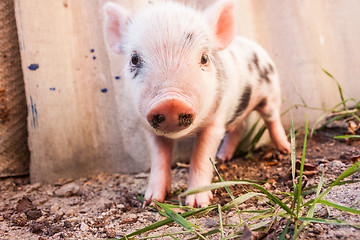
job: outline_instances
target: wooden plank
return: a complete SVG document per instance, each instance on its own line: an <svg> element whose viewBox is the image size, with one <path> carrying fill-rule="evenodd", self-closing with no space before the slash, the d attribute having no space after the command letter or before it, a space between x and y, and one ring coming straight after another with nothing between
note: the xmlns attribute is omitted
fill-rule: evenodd
<svg viewBox="0 0 360 240"><path fill-rule="evenodd" d="M15 18L14 8L14 4L12 0L2 0L0 3L0 177L15 176L28 174L29 168L29 151L27 145L27 124L26 120L27 114L27 110L21 66L20 54L18 40Z"/></svg>
<svg viewBox="0 0 360 240"><path fill-rule="evenodd" d="M102 36L101 5L100 1L49 1L35 0L29 1L15 0L17 21L18 25L27 102L29 103L29 145L31 153L31 181L51 182L59 178L76 178L100 172L131 172L149 169L149 164L142 162L146 155L146 146L142 138L128 139L133 135L136 128L136 121L129 112L127 103L123 101L122 82L114 78L121 73L121 57L115 56L117 63L111 70L104 41Z"/></svg>
<svg viewBox="0 0 360 240"><path fill-rule="evenodd" d="M28 106L29 147L31 152L31 181L53 181L59 178L74 178L101 172L136 172L149 170L148 150L138 123L126 99L127 93L121 80L123 58L107 48L103 36L101 7L107 0L55 0L51 1L35 0L15 0L16 17L19 35L26 95ZM283 111L295 103L302 103L300 96L312 107L328 108L340 102L336 84L321 71L321 66L333 74L342 84L346 97L357 97L360 93L360 68L356 67L360 60L360 55L355 54L360 37L360 31L356 24L360 14L360 2L355 0L343 2L321 0L314 4L300 0L288 2L277 0L265 0L259 1L239 0L237 6L237 33L261 43L270 54L278 66L283 91L283 97L287 100L283 106ZM299 108L293 113L297 127L303 126L306 112L310 112L310 122L314 122L322 112ZM130 9L136 10L158 1L136 0L119 0L118 2ZM179 158L179 153L189 154L190 150L176 147L174 159ZM204 8L209 1L201 0L196 2ZM288 116L283 118L286 128L289 128ZM191 0L180 0L186 2L194 2Z"/></svg>

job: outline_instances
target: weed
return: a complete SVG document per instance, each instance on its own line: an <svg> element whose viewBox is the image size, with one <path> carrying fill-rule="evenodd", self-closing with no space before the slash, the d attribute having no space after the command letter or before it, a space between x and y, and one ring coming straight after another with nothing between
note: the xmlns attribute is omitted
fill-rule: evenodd
<svg viewBox="0 0 360 240"><path fill-rule="evenodd" d="M301 161L300 173L297 182L294 168L296 159L295 154L295 133L291 116L291 158L293 170L292 175L294 191L284 194L272 194L262 186L251 181L236 180L234 181L223 181L214 164L215 172L219 175L220 182L214 183L210 185L186 191L179 196L181 197L200 192L222 188L225 188L232 200L226 204L222 206L218 204L203 208L196 209L175 205L155 202L160 209L159 213L167 218L142 229L136 231L122 238L123 239L130 239L143 233L174 223L184 228L184 231L173 233L165 233L160 235L140 238L141 239L161 238L168 235L174 239L180 239L176 237L191 239L209 239L216 236L216 239L229 239L240 238L243 232L244 226L248 226L252 230L269 230L273 226L278 226L282 223L286 224L279 236L279 239L285 239L285 235L292 234L292 238L296 239L300 232L310 223L317 223L337 225L347 225L360 229L360 225L349 222L333 219L323 219L314 217L315 205L320 204L338 209L343 211L360 215L360 211L352 207L346 207L324 200L323 197L335 186L348 183L353 181L342 181L346 178L360 171L360 162L357 162L341 174L337 179L326 185L323 184L323 173L318 184L309 188L303 189L302 184L302 180L307 139L307 119L306 122L305 135ZM235 208L240 217L240 213L245 211L240 211L238 206L251 198L267 198L267 204L264 209L249 211L256 215L247 219L240 219L239 224L235 225L227 225L222 222L222 215L229 210ZM197 217L207 214L211 211L217 211L219 218L219 224L209 231L204 231L196 221ZM228 187L235 185L245 185L255 187L259 192L248 192L236 198L233 195ZM316 188L315 197L306 201L303 197L310 193L307 191ZM173 210L175 208L181 208L187 210L187 212L180 214ZM195 218L195 222L188 219L191 217Z"/></svg>

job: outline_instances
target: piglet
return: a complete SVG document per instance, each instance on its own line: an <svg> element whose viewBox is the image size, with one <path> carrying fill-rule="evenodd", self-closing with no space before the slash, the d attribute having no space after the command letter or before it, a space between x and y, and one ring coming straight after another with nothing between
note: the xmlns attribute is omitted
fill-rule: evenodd
<svg viewBox="0 0 360 240"><path fill-rule="evenodd" d="M146 138L150 148L151 170L145 197L145 205L157 201L162 202L169 191L171 186L170 162L172 153L173 140L196 134L195 146L191 157L188 187L190 189L210 184L212 180L213 171L210 159L218 158L224 160L231 158L244 128L244 121L251 111L257 110L264 120L274 143L281 152L289 152L290 146L280 120L279 110L281 101L278 74L273 62L265 51L257 44L247 39L234 36L234 1L224 0L215 3L203 11L197 10L181 4L173 2L154 4L134 15L122 7L110 2L104 4L105 24L105 40L116 53L123 54L126 60L123 72L126 90L130 93L132 103L144 126ZM208 205L212 199L212 193L209 191L187 196L186 205L193 207L203 207Z"/></svg>

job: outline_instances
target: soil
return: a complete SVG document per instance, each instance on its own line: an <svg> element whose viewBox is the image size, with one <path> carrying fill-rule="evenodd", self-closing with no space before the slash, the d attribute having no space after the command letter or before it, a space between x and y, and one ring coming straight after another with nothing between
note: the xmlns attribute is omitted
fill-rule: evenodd
<svg viewBox="0 0 360 240"><path fill-rule="evenodd" d="M144 209L140 200L144 193L149 173L141 173L136 175L112 174L104 174L76 180L62 179L52 185L35 183L30 185L28 177L8 178L0 180L0 239L84 239L119 238L136 230L156 222L164 218L155 209L148 207ZM316 186L323 171L325 184L335 179L348 168L360 159L360 146L359 141L336 140L332 137L348 132L346 123L340 122L331 125L308 139L306 151L305 181L306 187ZM245 179L256 180L271 193L291 192L292 183L290 171L290 155L282 155L270 146L257 149L252 159L248 159L243 156L217 165L220 173L224 180ZM360 230L353 227L340 225L330 225L317 223L308 225L306 229L300 234L299 239L360 239ZM354 182L334 187L323 199L341 205L360 209L360 181L360 174L357 173L346 179ZM326 208L319 206L315 212L315 217L321 218L345 220L359 225L360 221L359 215L343 212L330 207ZM186 181L188 173L188 166L182 164L172 170L173 177L172 194L166 200L177 199L176 195L186 189ZM250 232L247 239L272 239L277 237L287 222L281 220L266 232ZM215 228L219 223L219 217L217 209L201 217L191 220L201 225L204 231ZM267 203L259 199L252 198L239 206L240 210L255 210L265 208ZM174 223L141 236L151 236L184 231L180 226ZM224 212L222 218L224 223L230 225L239 224L239 216L234 209ZM213 203L225 204L231 200L225 190L214 190L214 198ZM235 197L254 189L247 186L230 187ZM296 139L297 145L297 159L301 159L301 152L304 135L300 134ZM226 233L241 230L234 227L227 227ZM241 213L241 219L247 219L251 213ZM189 239L190 235L177 235L181 239ZM315 194L309 194L305 198L313 198ZM165 236L156 239L173 239ZM221 235L216 235L213 239L219 239ZM290 239L291 231L285 238ZM218 177L214 177L214 181L219 181Z"/></svg>

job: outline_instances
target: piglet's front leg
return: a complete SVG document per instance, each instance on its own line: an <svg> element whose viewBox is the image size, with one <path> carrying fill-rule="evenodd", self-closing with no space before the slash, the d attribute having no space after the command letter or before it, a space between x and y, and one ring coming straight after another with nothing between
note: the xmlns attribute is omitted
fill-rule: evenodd
<svg viewBox="0 0 360 240"><path fill-rule="evenodd" d="M216 126L218 124L213 124L206 127L200 131L197 135L195 147L191 158L189 179L188 184L188 189L191 189L207 185L211 183L213 175L213 167L210 161L210 157L215 162L215 155L222 138L223 138L225 130L223 128ZM187 196L186 201L186 205L192 207L207 207L212 199L212 195L211 191L207 191Z"/></svg>
<svg viewBox="0 0 360 240"><path fill-rule="evenodd" d="M165 138L160 136L156 136L148 132L146 135L150 147L151 161L151 168L149 182L145 194L143 207L150 204L154 201L163 202L167 193L169 193L171 189L171 173L170 164L173 144L173 140Z"/></svg>

